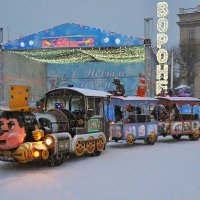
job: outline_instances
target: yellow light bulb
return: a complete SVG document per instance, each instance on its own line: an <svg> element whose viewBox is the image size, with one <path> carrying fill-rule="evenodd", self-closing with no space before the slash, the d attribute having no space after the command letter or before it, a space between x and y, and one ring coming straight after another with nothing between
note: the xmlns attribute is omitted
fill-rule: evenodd
<svg viewBox="0 0 200 200"><path fill-rule="evenodd" d="M35 158L39 157L40 153L39 151L34 151L34 157L37 157Z"/></svg>

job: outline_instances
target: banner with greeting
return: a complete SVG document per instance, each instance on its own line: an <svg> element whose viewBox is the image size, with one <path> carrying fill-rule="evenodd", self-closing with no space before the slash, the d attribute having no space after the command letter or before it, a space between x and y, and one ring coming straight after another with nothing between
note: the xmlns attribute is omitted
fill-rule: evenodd
<svg viewBox="0 0 200 200"><path fill-rule="evenodd" d="M48 89L54 89L58 87L65 87L69 85L73 85L75 87L87 88L100 90L107 91L111 91L115 89L115 85L112 82L114 78L119 78L122 84L124 84L125 89L127 95L135 95L136 88L139 80L139 73L144 72L145 66L145 62L135 63L116 63L96 62L90 63L86 63L68 64L48 64L48 78L47 76L48 84Z"/></svg>

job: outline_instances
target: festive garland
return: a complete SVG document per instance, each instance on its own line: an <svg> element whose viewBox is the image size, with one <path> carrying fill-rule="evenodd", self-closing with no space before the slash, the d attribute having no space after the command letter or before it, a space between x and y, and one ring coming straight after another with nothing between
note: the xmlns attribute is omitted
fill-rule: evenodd
<svg viewBox="0 0 200 200"><path fill-rule="evenodd" d="M51 63L71 63L90 62L94 61L111 62L125 63L126 62L144 62L145 58L145 50L144 46L135 46L133 47L127 47L113 48L85 49L46 49L36 50L14 51L10 51L10 52L21 55L26 57L40 62Z"/></svg>

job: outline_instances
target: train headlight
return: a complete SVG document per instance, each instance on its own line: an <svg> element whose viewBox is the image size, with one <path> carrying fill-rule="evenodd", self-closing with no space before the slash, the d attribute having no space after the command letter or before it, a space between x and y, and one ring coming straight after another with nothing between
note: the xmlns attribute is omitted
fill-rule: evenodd
<svg viewBox="0 0 200 200"><path fill-rule="evenodd" d="M35 150L33 154L35 158L38 158L40 156L40 152L37 150Z"/></svg>
<svg viewBox="0 0 200 200"><path fill-rule="evenodd" d="M54 142L53 138L51 137L46 137L45 139L45 143L47 146L51 146Z"/></svg>

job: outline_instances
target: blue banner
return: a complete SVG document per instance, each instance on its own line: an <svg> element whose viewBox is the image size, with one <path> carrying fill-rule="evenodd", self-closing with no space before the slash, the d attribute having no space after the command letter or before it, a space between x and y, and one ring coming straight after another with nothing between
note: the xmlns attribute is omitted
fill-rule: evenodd
<svg viewBox="0 0 200 200"><path fill-rule="evenodd" d="M139 73L144 72L145 68L145 62L137 63L117 63L95 62L86 62L88 63L66 64L48 64L48 90L53 89L59 87L63 87L67 86L71 84L75 87L87 88L100 90L107 91L111 91L115 89L115 85L112 82L114 78L119 78L122 84L124 84L125 89L127 95L135 95L135 94L139 79Z"/></svg>
<svg viewBox="0 0 200 200"><path fill-rule="evenodd" d="M33 49L56 48L64 48L62 47L70 48L101 47L112 47L135 46L143 46L144 41L143 38L137 38L133 36L125 35L107 31L100 29L87 26L83 26L78 24L70 23L66 23L61 25L48 29L26 36L20 38L16 40L3 44L2 45L2 50L20 50Z"/></svg>

